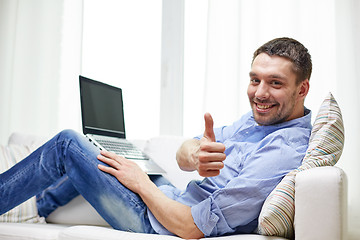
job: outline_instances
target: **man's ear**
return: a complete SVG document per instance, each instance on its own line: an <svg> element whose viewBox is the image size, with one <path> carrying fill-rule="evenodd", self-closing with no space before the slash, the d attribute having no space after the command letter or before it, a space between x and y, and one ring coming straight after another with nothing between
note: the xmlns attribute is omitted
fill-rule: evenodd
<svg viewBox="0 0 360 240"><path fill-rule="evenodd" d="M307 95L309 91L310 86L309 81L310 80L306 79L300 83L298 95L300 98L304 99Z"/></svg>

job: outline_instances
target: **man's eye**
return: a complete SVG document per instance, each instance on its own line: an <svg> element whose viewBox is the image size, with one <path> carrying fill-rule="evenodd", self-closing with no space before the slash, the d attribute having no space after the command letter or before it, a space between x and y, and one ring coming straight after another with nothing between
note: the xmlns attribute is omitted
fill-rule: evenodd
<svg viewBox="0 0 360 240"><path fill-rule="evenodd" d="M276 86L280 86L283 84L279 81L272 81L272 85Z"/></svg>
<svg viewBox="0 0 360 240"><path fill-rule="evenodd" d="M253 84L257 84L260 83L260 80L258 79L252 79L249 81Z"/></svg>

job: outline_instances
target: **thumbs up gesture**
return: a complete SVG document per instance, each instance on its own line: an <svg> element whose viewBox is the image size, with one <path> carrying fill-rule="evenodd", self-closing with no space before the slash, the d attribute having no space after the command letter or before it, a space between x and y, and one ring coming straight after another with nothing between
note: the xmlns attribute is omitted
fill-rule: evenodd
<svg viewBox="0 0 360 240"><path fill-rule="evenodd" d="M216 142L215 136L214 132L213 127L214 124L213 119L210 113L205 113L204 117L205 123L205 129L203 137L210 141L211 142Z"/></svg>
<svg viewBox="0 0 360 240"><path fill-rule="evenodd" d="M212 116L208 113L204 114L205 125L205 129L204 134L199 143L199 148L193 157L197 160L196 167L199 174L204 177L208 177L215 176L219 175L220 171L224 166L223 160L224 161L226 157L224 152L225 148L224 144L216 142L215 136L213 128L213 121Z"/></svg>

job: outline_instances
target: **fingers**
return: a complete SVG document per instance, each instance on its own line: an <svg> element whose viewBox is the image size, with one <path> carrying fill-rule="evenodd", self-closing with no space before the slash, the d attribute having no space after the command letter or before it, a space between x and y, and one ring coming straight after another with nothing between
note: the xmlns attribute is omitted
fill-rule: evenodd
<svg viewBox="0 0 360 240"><path fill-rule="evenodd" d="M124 160L126 159L120 156L115 154L116 153L106 151L102 151L101 150L100 155L97 156L97 159L108 165L113 168L118 169L120 169L119 168Z"/></svg>
<svg viewBox="0 0 360 240"><path fill-rule="evenodd" d="M225 150L225 146L223 143L215 142L215 138L214 134L213 127L212 128L213 122L210 114L209 116L205 116L206 126L205 134L203 139L208 139L200 142L199 149L195 158L197 159L197 169L199 174L204 177L211 177L216 176L220 174L220 170L225 166L223 162L226 158ZM213 139L210 141L209 140L209 138Z"/></svg>
<svg viewBox="0 0 360 240"><path fill-rule="evenodd" d="M213 127L214 124L213 119L210 113L205 113L204 118L205 122L205 126L204 137L208 139L213 142L215 142L216 141L214 132Z"/></svg>
<svg viewBox="0 0 360 240"><path fill-rule="evenodd" d="M218 152L223 153L225 150L225 145L223 143L213 142L202 142L200 145L200 151L211 152Z"/></svg>
<svg viewBox="0 0 360 240"><path fill-rule="evenodd" d="M220 174L220 170L211 170L201 171L202 170L198 171L199 175L203 177L214 177L219 175Z"/></svg>
<svg viewBox="0 0 360 240"><path fill-rule="evenodd" d="M98 164L98 169L106 173L108 173L115 176L117 172L117 169L116 169L112 167L108 167L104 165L100 164Z"/></svg>
<svg viewBox="0 0 360 240"><path fill-rule="evenodd" d="M199 162L203 164L207 163L211 163L218 162L222 164L222 163L226 158L226 154L222 153L217 153L219 152L213 153L205 152L201 152L198 157L199 158Z"/></svg>
<svg viewBox="0 0 360 240"><path fill-rule="evenodd" d="M226 158L226 154L222 152L207 152L203 151L199 153L198 158L198 171L200 175L204 177L208 177L215 176L219 174L221 169L225 166L223 162Z"/></svg>
<svg viewBox="0 0 360 240"><path fill-rule="evenodd" d="M224 163L221 161L207 161L203 162L200 160L199 159L198 171L199 175L205 177L211 177L216 176L220 174L220 170L224 167Z"/></svg>
<svg viewBox="0 0 360 240"><path fill-rule="evenodd" d="M118 155L113 152L107 151L102 150L101 152L100 150L100 154L102 154L98 156L102 156L101 155L112 159L116 159L116 158L121 156Z"/></svg>

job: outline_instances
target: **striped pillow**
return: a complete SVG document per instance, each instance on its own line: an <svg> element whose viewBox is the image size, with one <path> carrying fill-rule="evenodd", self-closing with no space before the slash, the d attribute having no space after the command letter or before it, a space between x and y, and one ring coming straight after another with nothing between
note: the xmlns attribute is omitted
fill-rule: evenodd
<svg viewBox="0 0 360 240"><path fill-rule="evenodd" d="M30 223L39 222L43 222L43 219L38 216L35 197L34 197L16 207L4 214L0 216L0 222L25 222ZM11 145L7 146L0 146L0 173L5 171L27 156L31 151L29 147L17 145Z"/></svg>
<svg viewBox="0 0 360 240"><path fill-rule="evenodd" d="M330 92L323 102L314 123L309 142L309 145L301 166L287 174L274 190L270 193L263 206L259 217L258 230L259 234L271 236L279 236L287 238L292 238L294 233L293 227L295 207L294 203L295 191L295 177L297 172L315 167L326 166L331 166L335 165L341 155L344 142L344 128L340 108Z"/></svg>

